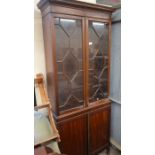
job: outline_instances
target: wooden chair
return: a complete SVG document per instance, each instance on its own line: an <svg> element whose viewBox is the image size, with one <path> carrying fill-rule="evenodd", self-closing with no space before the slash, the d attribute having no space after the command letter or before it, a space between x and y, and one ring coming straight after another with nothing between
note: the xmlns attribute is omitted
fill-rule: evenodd
<svg viewBox="0 0 155 155"><path fill-rule="evenodd" d="M43 123L43 126L46 122L46 125L50 124L49 125L49 127L51 129L47 129L47 135L45 131L45 134L43 135L43 132L40 132L41 130L39 132L39 136L42 136L41 138L36 138L37 136L35 137L34 147L39 146L37 145L45 146L49 146L49 148L51 143L51 149L54 150L54 148L52 148L52 145L56 147L57 153L60 153L57 142L60 142L60 137L57 129L55 124L52 112L52 107L46 91L44 79L42 74L37 74L35 80L34 78L35 95L36 99L35 100L33 100L37 102L34 107L34 114L35 120L34 122L36 123L34 129L37 134L38 134L37 128L38 128L41 126L37 123ZM44 127L40 127L46 129L48 126ZM44 135L46 134L46 136L44 136ZM34 134L36 134L35 132ZM52 132L49 132L50 131Z"/></svg>

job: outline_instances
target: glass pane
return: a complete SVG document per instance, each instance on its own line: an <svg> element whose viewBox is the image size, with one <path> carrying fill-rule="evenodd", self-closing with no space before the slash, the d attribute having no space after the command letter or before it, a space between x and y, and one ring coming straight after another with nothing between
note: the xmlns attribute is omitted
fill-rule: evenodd
<svg viewBox="0 0 155 155"><path fill-rule="evenodd" d="M102 99L106 97L107 97L107 92L108 84L107 86L108 78L108 24L99 22L89 21L89 102L91 102Z"/></svg>
<svg viewBox="0 0 155 155"><path fill-rule="evenodd" d="M57 71L59 81L58 82L58 86L59 106L59 110L61 111L66 110L80 106L84 104L84 99L83 93L84 95L83 88L83 64L82 37L82 24L81 20L67 19L59 18L55 18L56 41L56 55L57 67L58 73Z"/></svg>

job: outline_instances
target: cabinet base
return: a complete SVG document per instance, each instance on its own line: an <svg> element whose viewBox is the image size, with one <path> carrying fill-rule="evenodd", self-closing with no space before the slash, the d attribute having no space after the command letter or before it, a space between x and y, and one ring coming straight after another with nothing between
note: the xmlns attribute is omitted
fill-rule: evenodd
<svg viewBox="0 0 155 155"><path fill-rule="evenodd" d="M110 144L109 146L110 121L110 114L111 108L110 101L108 104L104 104L94 107L88 109L90 110L85 110L85 112L80 112L68 114L64 116L60 116L57 120L57 125L61 139L61 141L59 145L61 152L62 152L68 155L97 155L105 149L106 149L108 154Z"/></svg>

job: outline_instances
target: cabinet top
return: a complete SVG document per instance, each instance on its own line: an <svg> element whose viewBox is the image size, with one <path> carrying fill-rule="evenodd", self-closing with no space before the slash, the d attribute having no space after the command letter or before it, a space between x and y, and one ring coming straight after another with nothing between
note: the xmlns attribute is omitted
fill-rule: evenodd
<svg viewBox="0 0 155 155"><path fill-rule="evenodd" d="M99 4L94 4L80 1L72 0L40 0L40 1L37 6L38 6L39 9L41 9L46 5L54 4L59 5L74 7L79 8L89 9L101 11L106 11L111 13L116 10L116 9L109 6L107 6Z"/></svg>

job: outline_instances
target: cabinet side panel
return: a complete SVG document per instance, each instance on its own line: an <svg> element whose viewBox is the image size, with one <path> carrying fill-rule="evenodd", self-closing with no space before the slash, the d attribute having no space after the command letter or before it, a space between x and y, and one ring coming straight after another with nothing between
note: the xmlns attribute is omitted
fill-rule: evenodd
<svg viewBox="0 0 155 155"><path fill-rule="evenodd" d="M56 97L55 88L54 73L55 75L54 71L53 58L52 43L52 39L51 22L51 15L49 14L43 18L43 32L44 40L45 54L46 68L47 84L48 95L49 97L52 105L52 109L53 109L55 113L56 111Z"/></svg>
<svg viewBox="0 0 155 155"><path fill-rule="evenodd" d="M109 107L101 108L97 110L90 113L89 116L89 126L90 142L90 154L97 154L95 153L99 152L107 146L109 142L109 138L110 122L110 105Z"/></svg>
<svg viewBox="0 0 155 155"><path fill-rule="evenodd" d="M84 116L78 116L77 118L73 118L65 121L58 124L58 128L60 135L61 139L60 146L59 144L61 152L66 154L69 155L87 155L87 115L82 115Z"/></svg>

